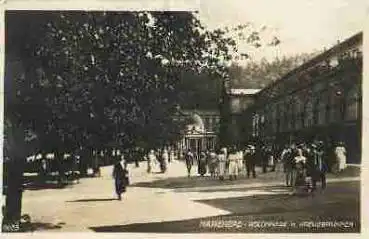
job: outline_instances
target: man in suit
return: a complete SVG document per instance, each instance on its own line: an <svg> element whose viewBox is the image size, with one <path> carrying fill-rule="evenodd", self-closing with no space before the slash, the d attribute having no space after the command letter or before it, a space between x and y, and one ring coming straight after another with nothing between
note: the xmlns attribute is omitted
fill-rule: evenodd
<svg viewBox="0 0 369 239"><path fill-rule="evenodd" d="M312 178L312 182L313 190L316 190L316 185L318 181L320 181L322 190L326 189L326 179L327 165L324 159L324 156L323 143L319 141L312 144L311 147L312 148L309 161L308 171Z"/></svg>

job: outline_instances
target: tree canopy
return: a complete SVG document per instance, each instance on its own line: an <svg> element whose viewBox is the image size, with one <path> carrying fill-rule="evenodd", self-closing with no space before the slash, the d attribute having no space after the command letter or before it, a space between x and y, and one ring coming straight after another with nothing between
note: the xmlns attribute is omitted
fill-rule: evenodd
<svg viewBox="0 0 369 239"><path fill-rule="evenodd" d="M178 135L178 130L173 124L171 114L181 99L179 87L184 68L190 74L199 74L203 73L220 78L227 76L227 69L223 62L231 59L230 51L236 47L234 40L221 30L209 31L204 28L192 12L55 12L34 14L16 12L7 14L7 58L12 55L18 55L25 69L24 77L13 79L6 79L7 97L5 108L6 114L14 124L35 132L41 145L50 149L61 148L69 150L80 147L100 147L110 144L129 146L152 143L160 139L170 140Z"/></svg>

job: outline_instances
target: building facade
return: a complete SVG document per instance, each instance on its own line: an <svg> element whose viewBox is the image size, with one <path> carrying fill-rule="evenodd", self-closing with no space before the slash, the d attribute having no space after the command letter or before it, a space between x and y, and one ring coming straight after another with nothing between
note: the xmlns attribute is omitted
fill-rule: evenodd
<svg viewBox="0 0 369 239"><path fill-rule="evenodd" d="M316 139L324 141L328 147L332 147L341 140L346 146L348 154L347 161L353 163L359 163L361 159L361 136L362 114L362 44L363 36L361 32L315 57L289 73L281 79L271 84L255 95L255 103L241 113L245 123L241 126L241 131L245 132L243 138L252 139L264 143L276 143L281 145L293 142L308 142Z"/></svg>
<svg viewBox="0 0 369 239"><path fill-rule="evenodd" d="M181 120L186 122L186 126L182 135L183 135L181 139L177 144L178 149L183 152L190 149L194 152L200 153L201 151L212 150L216 149L219 140L218 136L219 130L220 116L219 111L215 110L179 110L177 114L176 113L176 118L181 121Z"/></svg>
<svg viewBox="0 0 369 239"><path fill-rule="evenodd" d="M239 144L243 144L245 140L244 137L245 133L239 126L246 122L250 122L250 120L245 119L242 113L255 103L255 98L257 94L262 89L236 89L232 88L227 90L227 107L229 108L228 113L230 118L228 122L227 133L230 137L229 136L230 141L229 144L233 144L237 145Z"/></svg>

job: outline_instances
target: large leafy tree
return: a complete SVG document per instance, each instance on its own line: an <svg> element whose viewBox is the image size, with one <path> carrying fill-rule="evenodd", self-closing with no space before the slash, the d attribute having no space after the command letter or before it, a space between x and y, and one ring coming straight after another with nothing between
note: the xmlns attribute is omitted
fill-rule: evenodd
<svg viewBox="0 0 369 239"><path fill-rule="evenodd" d="M123 13L87 12L17 13L7 14L7 46L6 53L8 62L14 56L23 65L24 76L11 77L11 69L6 72L6 98L5 113L12 125L5 130L18 129L18 135L27 130L36 133L39 148L55 151L59 160L62 152L74 150L81 147L87 149L114 144L129 147L136 145L149 145L158 142L162 143L177 137L179 130L173 122L171 115L178 101L178 77L182 68L189 69L194 72L206 72L223 77L227 70L220 60L230 60L229 49L236 44L219 31L210 32L203 28L193 13L185 12L130 12ZM15 163L10 169L14 175L21 175L22 168L20 163ZM8 215L19 215L20 209L19 203L11 209L7 204L9 211ZM11 142L11 148L18 147L25 141L21 136ZM20 202L21 193L8 195L10 201ZM30 152L25 152L22 156L9 154L10 158L24 158ZM17 180L20 184L9 186L19 191L22 180Z"/></svg>
<svg viewBox="0 0 369 239"><path fill-rule="evenodd" d="M136 144L138 140L152 141L153 132L161 132L164 125L170 125L170 111L178 101L177 93L178 77L181 68L185 67L197 72L206 70L218 75L224 75L226 68L219 63L220 59L229 59L228 47L234 45L233 39L223 37L221 33L204 31L195 16L189 12L171 13L166 12L146 13L89 13L84 15L64 14L48 24L43 41L37 52L37 57L41 63L44 75L42 82L35 89L45 89L47 104L51 117L49 118L47 131L60 140L57 145L84 141L84 145L102 144L103 135L107 136L106 140L130 146Z"/></svg>
<svg viewBox="0 0 369 239"><path fill-rule="evenodd" d="M229 80L227 64L235 55L248 56L237 52L236 42L230 34L230 29L207 30L203 27L195 14L188 12L38 12L32 13L8 12L6 18L7 25L6 44L6 62L10 61L14 55L23 67L24 75L12 77L12 69L6 71L6 93L5 116L12 125L5 130L16 129L17 133L9 135L23 135L25 131L37 136L32 138L36 147L47 151L54 150L60 160L61 153L78 149L87 149L103 147L110 145L128 147L160 144L176 139L179 135L181 123L174 122L171 116L175 111L177 103L181 103L182 82L181 78L184 70L195 76L203 74L214 79ZM13 138L10 149L24 144L25 138L21 136ZM250 43L259 41L258 34L254 32L246 39ZM22 156L10 154L10 158L24 158L32 149L24 151ZM19 202L8 215L19 215ZM22 169L14 164L12 169L21 175ZM20 202L21 194L8 200ZM238 26L233 31L241 30L246 26ZM11 186L18 190L20 185Z"/></svg>

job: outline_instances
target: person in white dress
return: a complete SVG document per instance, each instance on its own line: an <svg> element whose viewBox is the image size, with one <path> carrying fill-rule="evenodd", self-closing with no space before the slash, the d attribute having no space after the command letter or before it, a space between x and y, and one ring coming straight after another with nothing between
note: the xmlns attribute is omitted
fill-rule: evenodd
<svg viewBox="0 0 369 239"><path fill-rule="evenodd" d="M335 152L336 160L338 164L338 170L339 172L343 170L347 167L346 162L346 148L344 146L343 142L339 142L336 148L335 147Z"/></svg>
<svg viewBox="0 0 369 239"><path fill-rule="evenodd" d="M211 151L209 157L210 161L209 159L209 170L211 177L215 177L217 173L216 170L217 172L217 156L215 152Z"/></svg>
<svg viewBox="0 0 369 239"><path fill-rule="evenodd" d="M169 162L173 162L175 157L175 153L174 149L170 149L169 158Z"/></svg>
<svg viewBox="0 0 369 239"><path fill-rule="evenodd" d="M167 149L165 148L163 151L163 152L162 156L164 161L166 162L164 163L168 163L169 159L169 154Z"/></svg>
<svg viewBox="0 0 369 239"><path fill-rule="evenodd" d="M300 193L303 191L306 185L306 180L307 174L306 167L307 159L303 154L302 148L301 150L300 147L297 151L297 156L294 157L294 160L296 164L296 177L294 181L295 183L294 187L293 194Z"/></svg>
<svg viewBox="0 0 369 239"><path fill-rule="evenodd" d="M230 180L236 179L238 175L238 160L239 154L234 146L232 149L228 156L229 164L228 172Z"/></svg>
<svg viewBox="0 0 369 239"><path fill-rule="evenodd" d="M156 163L157 158L156 157L155 151L153 149L148 153L147 160L147 172L150 173L151 173L152 169L153 168L155 163Z"/></svg>
<svg viewBox="0 0 369 239"><path fill-rule="evenodd" d="M243 150L239 150L238 153L238 174L241 174L241 176L243 172L245 172L244 166L243 163L243 152L244 154Z"/></svg>
<svg viewBox="0 0 369 239"><path fill-rule="evenodd" d="M227 162L226 153L226 149L224 148L222 148L218 156L218 171L219 179L223 181L226 173L226 160Z"/></svg>

